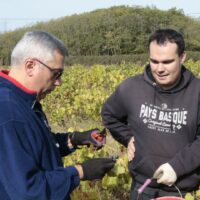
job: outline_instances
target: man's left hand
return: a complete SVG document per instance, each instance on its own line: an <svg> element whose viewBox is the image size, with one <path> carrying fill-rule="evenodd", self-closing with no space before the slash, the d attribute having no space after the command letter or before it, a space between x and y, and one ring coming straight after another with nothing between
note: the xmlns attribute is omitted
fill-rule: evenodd
<svg viewBox="0 0 200 200"><path fill-rule="evenodd" d="M161 183L166 185L171 186L176 182L177 178L177 177L176 173L172 167L169 163L164 163L166 164L163 164L159 167L158 168L155 173L154 172L153 178L157 179L157 183Z"/></svg>
<svg viewBox="0 0 200 200"><path fill-rule="evenodd" d="M127 153L129 162L130 161L134 159L135 155L135 143L134 145L135 141L134 137L132 137L129 142L127 148Z"/></svg>
<svg viewBox="0 0 200 200"><path fill-rule="evenodd" d="M104 146L106 142L106 130L101 131L98 129L93 129L88 131L82 132L75 132L70 135L70 139L73 146L75 148L79 145L92 145L98 149Z"/></svg>

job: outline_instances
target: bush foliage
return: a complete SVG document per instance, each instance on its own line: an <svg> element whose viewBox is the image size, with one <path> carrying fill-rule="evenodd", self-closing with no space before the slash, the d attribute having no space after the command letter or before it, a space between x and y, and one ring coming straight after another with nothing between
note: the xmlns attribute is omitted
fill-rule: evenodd
<svg viewBox="0 0 200 200"><path fill-rule="evenodd" d="M90 12L77 15L68 16L44 23L39 23L31 27L27 27L3 34L0 34L0 65L9 65L11 50L19 39L26 31L33 30L44 30L49 32L60 38L69 49L69 55L72 56L71 61L75 61L73 64L77 62L80 58L85 60L84 55L88 60L88 65L90 61L96 59L96 63L109 64L107 63L102 63L103 59L99 59L99 56L108 56L106 60L116 64L118 59L117 59L116 55L127 55L126 59L129 60L128 55L135 55L139 54L141 55L147 53L147 47L148 39L151 33L160 28L171 28L175 29L183 34L187 45L186 46L188 51L194 51L198 52L200 49L200 36L199 32L200 26L200 21L187 16L180 10L176 10L175 8L165 11L160 10L154 7L139 7L135 6L131 7L127 6L119 6L115 7L112 7L108 9L101 9ZM110 56L116 56L114 57L108 57Z"/></svg>

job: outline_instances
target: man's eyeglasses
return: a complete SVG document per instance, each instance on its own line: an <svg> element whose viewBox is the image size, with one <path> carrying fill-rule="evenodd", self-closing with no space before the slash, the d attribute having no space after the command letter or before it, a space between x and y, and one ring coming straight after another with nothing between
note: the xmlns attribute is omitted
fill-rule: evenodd
<svg viewBox="0 0 200 200"><path fill-rule="evenodd" d="M36 58L34 58L32 59L38 62L44 66L52 72L53 74L54 79L56 80L60 79L61 75L62 76L64 69L58 68L52 68L47 65L38 59Z"/></svg>

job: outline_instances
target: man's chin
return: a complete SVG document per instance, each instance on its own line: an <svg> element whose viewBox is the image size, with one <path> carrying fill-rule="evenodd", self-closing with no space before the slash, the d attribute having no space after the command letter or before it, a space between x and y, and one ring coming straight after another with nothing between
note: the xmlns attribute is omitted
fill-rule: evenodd
<svg viewBox="0 0 200 200"><path fill-rule="evenodd" d="M45 98L47 94L41 94L37 96L37 100L39 101Z"/></svg>
<svg viewBox="0 0 200 200"><path fill-rule="evenodd" d="M41 100L45 98L50 92L51 94L51 91L46 91L46 92L39 95L38 94L38 99Z"/></svg>

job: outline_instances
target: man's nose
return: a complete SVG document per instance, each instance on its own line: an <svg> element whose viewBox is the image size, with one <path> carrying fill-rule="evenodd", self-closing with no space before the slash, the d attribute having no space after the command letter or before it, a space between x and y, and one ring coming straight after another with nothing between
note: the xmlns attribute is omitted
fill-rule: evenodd
<svg viewBox="0 0 200 200"><path fill-rule="evenodd" d="M162 64L164 63L159 62L157 66L157 71L159 72L163 72L165 69L164 65Z"/></svg>
<svg viewBox="0 0 200 200"><path fill-rule="evenodd" d="M59 86L63 83L62 82L61 78L59 78L55 80L54 84L55 86Z"/></svg>

